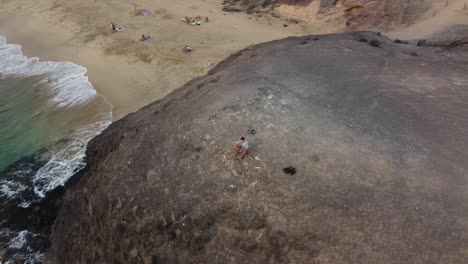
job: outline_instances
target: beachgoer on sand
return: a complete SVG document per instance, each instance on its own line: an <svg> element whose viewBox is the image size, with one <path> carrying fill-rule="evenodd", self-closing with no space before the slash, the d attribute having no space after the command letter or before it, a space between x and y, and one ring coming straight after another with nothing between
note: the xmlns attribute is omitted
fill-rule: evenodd
<svg viewBox="0 0 468 264"><path fill-rule="evenodd" d="M143 34L141 39L139 40L142 41L149 41L153 38L152 37L151 35L147 35Z"/></svg>
<svg viewBox="0 0 468 264"><path fill-rule="evenodd" d="M192 50L193 50L190 46L186 45L185 46L183 49L184 52L187 53L192 52Z"/></svg>
<svg viewBox="0 0 468 264"><path fill-rule="evenodd" d="M147 10L142 10L137 14L140 16L148 16L152 14L152 12Z"/></svg>
<svg viewBox="0 0 468 264"><path fill-rule="evenodd" d="M239 141L234 145L235 149L235 154L238 159L242 160L244 156L248 154L248 147L249 149L248 141L246 141L244 137L241 137Z"/></svg>
<svg viewBox="0 0 468 264"><path fill-rule="evenodd" d="M111 27L114 32L116 32L124 30L124 28L122 27L118 27L113 23L111 23Z"/></svg>
<svg viewBox="0 0 468 264"><path fill-rule="evenodd" d="M210 21L208 17L196 16L195 18L191 17L184 16L186 17L179 19L183 22L187 24L194 25L200 25L204 23L204 22L208 22Z"/></svg>
<svg viewBox="0 0 468 264"><path fill-rule="evenodd" d="M181 21L187 24L190 24L191 22L190 18L186 16L185 17L180 19Z"/></svg>
<svg viewBox="0 0 468 264"><path fill-rule="evenodd" d="M208 62L204 67L210 70L214 68L216 64L211 60L208 61Z"/></svg>

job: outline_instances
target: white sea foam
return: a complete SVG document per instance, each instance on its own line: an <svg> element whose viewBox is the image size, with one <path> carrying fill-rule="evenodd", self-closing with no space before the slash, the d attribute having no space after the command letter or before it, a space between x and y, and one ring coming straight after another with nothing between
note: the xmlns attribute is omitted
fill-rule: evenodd
<svg viewBox="0 0 468 264"><path fill-rule="evenodd" d="M46 151L41 151L38 158L44 165L37 170L37 166L32 171L31 166L23 167L13 173L13 178L4 179L0 181L0 197L7 200L24 196L18 195L32 187L37 197L27 201L20 199L17 206L22 207L27 207L32 203L45 196L48 191L65 184L68 179L85 166L84 159L87 142L100 133L112 122L112 107L102 96L98 95L85 75L87 68L68 62L40 62L38 58L29 58L23 55L20 45L8 44L5 38L0 36L0 79L6 79L37 78L38 82L31 88L40 90L41 95L46 93L46 102L33 112L33 118L39 116L60 115L64 113L76 113L83 109L87 114L84 122L83 116L77 115L76 117L79 128L75 125L69 133L63 138L57 138L57 142L46 146ZM29 248L27 244L27 237L36 235L24 230L18 232L0 228L0 236L11 238L7 245L0 245L0 255L6 249L19 251L12 259L20 259L27 263L41 263L42 252L37 252ZM65 122L75 123L74 115ZM30 120L18 120L23 123L27 125ZM68 123L63 126L68 130ZM16 183L15 178L22 179Z"/></svg>
<svg viewBox="0 0 468 264"><path fill-rule="evenodd" d="M86 69L78 65L67 62L40 62L38 58L29 58L23 55L20 45L8 44L5 38L0 36L0 77L5 78L44 76L44 80L49 88L47 92L51 99L38 112L51 110L56 111L61 108L84 105L99 96L85 75ZM64 183L75 173L84 166L85 147L88 141L97 135L111 123L112 116L111 112L112 106L102 99L106 106L99 110L106 110L96 114L94 122L72 132L67 137L65 143L58 144L43 154L49 161L37 172L33 178L35 194L43 198L46 192ZM13 188L13 183L0 184L0 195L13 197L15 191L23 190L21 186ZM23 208L29 203L22 203Z"/></svg>
<svg viewBox="0 0 468 264"><path fill-rule="evenodd" d="M18 233L17 236L10 240L9 247L9 248L20 249L23 247L26 242L26 236L28 232L27 230L23 230Z"/></svg>
<svg viewBox="0 0 468 264"><path fill-rule="evenodd" d="M0 36L0 74L14 77L41 76L46 76L53 95L50 106L57 107L66 107L75 104L83 104L96 96L96 92L91 84L85 74L87 70L83 67L69 62L39 62L39 58L28 58L22 54L20 45L12 44L7 44L5 38Z"/></svg>
<svg viewBox="0 0 468 264"><path fill-rule="evenodd" d="M11 198L15 197L18 193L23 191L27 189L27 187L18 182L2 180L0 182L0 197L6 197L11 199Z"/></svg>
<svg viewBox="0 0 468 264"><path fill-rule="evenodd" d="M18 250L18 252L13 255L12 259L17 260L13 263L19 263L16 261L21 260L25 264L33 264L42 263L42 259L44 254L40 252L36 252L28 246L26 245L28 237L35 237L43 235L33 233L26 230L18 231L14 231L7 229L0 229L0 237L9 237L10 239L8 243L0 248L0 257L7 250ZM11 263L10 259L3 263L0 259L0 264L9 264Z"/></svg>
<svg viewBox="0 0 468 264"><path fill-rule="evenodd" d="M81 128L71 133L69 136L71 140L67 141L58 151L50 150L50 153L46 153L45 155L50 155L49 161L36 173L33 179L35 193L43 198L46 192L58 186L66 184L64 183L79 170L85 166L84 160L86 147L87 142L88 142L108 126L111 123L107 121L100 121Z"/></svg>

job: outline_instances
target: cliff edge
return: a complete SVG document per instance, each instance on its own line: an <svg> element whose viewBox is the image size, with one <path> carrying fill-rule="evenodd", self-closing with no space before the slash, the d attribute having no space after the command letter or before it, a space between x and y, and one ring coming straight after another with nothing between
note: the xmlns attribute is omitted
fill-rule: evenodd
<svg viewBox="0 0 468 264"><path fill-rule="evenodd" d="M394 42L375 32L289 38L248 48L228 58L204 77L193 80L164 98L116 122L89 143L87 153L88 165L74 186L66 192L63 205L52 231L50 248L46 254L46 263L335 263L462 263L468 259L468 185L468 50L466 46L442 47L422 47ZM234 159L233 144L243 135L250 143L250 154L241 161ZM282 168L293 166L298 171L293 175L285 174ZM256 129L256 134L246 134L249 129Z"/></svg>
<svg viewBox="0 0 468 264"><path fill-rule="evenodd" d="M224 11L245 12L271 12L282 17L305 22L312 23L323 21L333 24L344 24L347 30L388 30L404 26L408 26L420 20L428 11L433 9L436 1L430 0L413 1L411 0L223 0Z"/></svg>

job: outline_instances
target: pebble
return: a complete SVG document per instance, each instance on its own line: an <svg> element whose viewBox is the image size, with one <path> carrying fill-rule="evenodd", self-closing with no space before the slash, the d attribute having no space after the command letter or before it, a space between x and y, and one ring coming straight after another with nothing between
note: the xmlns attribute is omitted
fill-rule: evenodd
<svg viewBox="0 0 468 264"><path fill-rule="evenodd" d="M138 250L135 248L134 248L130 251L130 255L135 258L138 256Z"/></svg>

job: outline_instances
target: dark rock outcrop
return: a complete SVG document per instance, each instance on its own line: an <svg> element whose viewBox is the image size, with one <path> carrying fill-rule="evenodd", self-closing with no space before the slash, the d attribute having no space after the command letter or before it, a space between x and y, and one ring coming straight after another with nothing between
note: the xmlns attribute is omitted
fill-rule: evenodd
<svg viewBox="0 0 468 264"><path fill-rule="evenodd" d="M431 3L427 1L398 0L317 0L319 9L309 12L310 18L306 18L302 13L302 19L311 20L312 17L327 19L327 14L334 14L339 13L343 18L349 30L367 30L371 29L386 30L400 26L406 26L415 22L431 8ZM284 5L300 7L306 7L311 4L314 0L223 0L224 10L230 12L234 11L238 12L242 11L271 12L277 7Z"/></svg>
<svg viewBox="0 0 468 264"><path fill-rule="evenodd" d="M445 29L440 32L435 33L428 38L427 42L429 42L431 46L444 47L451 48L459 46L468 45L468 25L453 25Z"/></svg>
<svg viewBox="0 0 468 264"><path fill-rule="evenodd" d="M468 51L466 45L450 49L399 44L375 33L349 34L290 38L248 48L233 55L213 69L207 76L193 80L166 97L113 124L88 145L89 162L83 176L65 195L63 207L54 225L51 238L52 245L46 254L46 263L364 263L464 263L468 257L467 181L468 177ZM242 162L233 158L233 143L244 135L250 143L250 153ZM297 169L295 175L285 174L282 169L291 166ZM247 129L256 129L256 135L247 135ZM379 46L371 46L372 41L378 41Z"/></svg>
<svg viewBox="0 0 468 264"><path fill-rule="evenodd" d="M346 23L349 29L370 29L389 30L395 27L412 25L431 8L430 1L397 0L396 0L341 0L344 10L344 15L347 20Z"/></svg>

